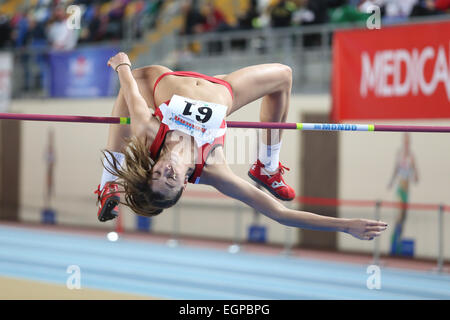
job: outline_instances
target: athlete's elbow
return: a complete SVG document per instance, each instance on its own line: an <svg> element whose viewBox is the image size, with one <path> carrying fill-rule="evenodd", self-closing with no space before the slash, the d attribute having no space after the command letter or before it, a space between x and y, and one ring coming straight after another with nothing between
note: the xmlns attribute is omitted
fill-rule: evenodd
<svg viewBox="0 0 450 320"><path fill-rule="evenodd" d="M274 220L280 224L284 226L286 226L291 227L296 226L293 222L293 221L288 218L288 217L284 215L281 215L274 219Z"/></svg>
<svg viewBox="0 0 450 320"><path fill-rule="evenodd" d="M289 220L288 215L287 208L280 204L280 206L278 206L272 210L271 209L270 216L271 218L280 224L288 226L289 224Z"/></svg>

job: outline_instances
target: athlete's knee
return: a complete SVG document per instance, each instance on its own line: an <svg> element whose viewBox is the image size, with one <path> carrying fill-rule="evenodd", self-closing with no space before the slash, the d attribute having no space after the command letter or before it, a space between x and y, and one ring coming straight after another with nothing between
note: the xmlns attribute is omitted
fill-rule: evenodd
<svg viewBox="0 0 450 320"><path fill-rule="evenodd" d="M289 93L292 87L292 69L287 65L279 63L270 64L269 71L270 69L270 76L271 88L270 86L271 93L267 95L276 98L287 93Z"/></svg>
<svg viewBox="0 0 450 320"><path fill-rule="evenodd" d="M292 69L290 66L283 64L277 64L277 65L280 70L283 82L283 87L290 90L292 86Z"/></svg>

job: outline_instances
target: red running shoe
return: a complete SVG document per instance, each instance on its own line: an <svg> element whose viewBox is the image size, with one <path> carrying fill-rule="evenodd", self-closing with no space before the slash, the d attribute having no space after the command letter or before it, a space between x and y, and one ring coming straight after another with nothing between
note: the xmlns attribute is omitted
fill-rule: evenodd
<svg viewBox="0 0 450 320"><path fill-rule="evenodd" d="M293 200L295 197L295 190L291 187L286 184L282 176L284 173L284 169L289 170L289 168L283 166L280 161L277 173L269 175L264 168L265 166L258 160L251 168L248 173L249 177L254 181L265 188L273 195L280 200L289 201Z"/></svg>
<svg viewBox="0 0 450 320"><path fill-rule="evenodd" d="M100 190L100 184L94 194L97 194L98 196L97 204L99 204L98 217L98 221L105 222L112 219L116 218L119 214L118 207L120 200L119 188L117 184L111 183L106 183L102 190Z"/></svg>

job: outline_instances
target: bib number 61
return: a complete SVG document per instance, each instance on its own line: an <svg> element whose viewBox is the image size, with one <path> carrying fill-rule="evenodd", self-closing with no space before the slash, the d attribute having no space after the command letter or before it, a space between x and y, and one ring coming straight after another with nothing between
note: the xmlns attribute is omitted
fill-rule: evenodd
<svg viewBox="0 0 450 320"><path fill-rule="evenodd" d="M198 113L195 117L196 120L202 123L206 123L207 122L211 119L212 113L212 109L208 107L204 106L200 106L202 107L197 107L197 113ZM185 101L186 102L186 106L183 112L183 115L189 116L193 114L192 113L191 109L193 105L192 103Z"/></svg>

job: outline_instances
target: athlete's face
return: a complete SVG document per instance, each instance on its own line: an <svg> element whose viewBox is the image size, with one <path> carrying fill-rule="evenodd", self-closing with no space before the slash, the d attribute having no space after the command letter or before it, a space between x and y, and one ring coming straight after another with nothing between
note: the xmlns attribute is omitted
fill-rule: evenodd
<svg viewBox="0 0 450 320"><path fill-rule="evenodd" d="M181 188L185 188L187 183L186 172L187 174L187 166L182 163L175 155L167 156L163 156L156 162L152 169L151 180L150 182L152 190L166 195L169 197L174 196L179 192Z"/></svg>

